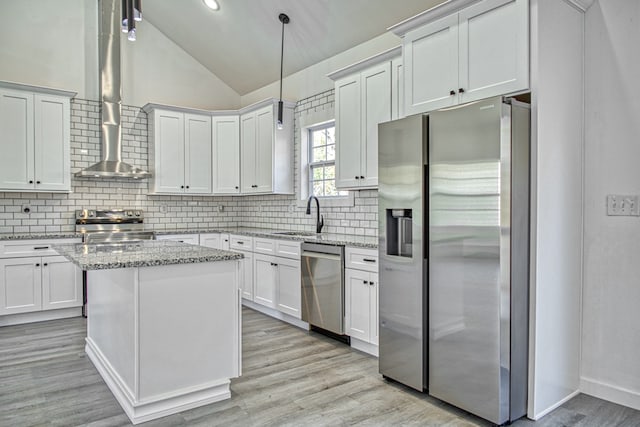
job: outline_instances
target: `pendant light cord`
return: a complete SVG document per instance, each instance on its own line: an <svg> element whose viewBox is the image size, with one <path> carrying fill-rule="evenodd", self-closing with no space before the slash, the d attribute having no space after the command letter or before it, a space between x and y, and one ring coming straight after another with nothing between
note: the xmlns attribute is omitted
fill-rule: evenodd
<svg viewBox="0 0 640 427"><path fill-rule="evenodd" d="M284 44L284 30L285 24L289 23L289 17L285 14L281 13L279 16L279 19L282 23L281 47L281 51L280 82L280 101L282 101L282 96L283 76L283 66Z"/></svg>

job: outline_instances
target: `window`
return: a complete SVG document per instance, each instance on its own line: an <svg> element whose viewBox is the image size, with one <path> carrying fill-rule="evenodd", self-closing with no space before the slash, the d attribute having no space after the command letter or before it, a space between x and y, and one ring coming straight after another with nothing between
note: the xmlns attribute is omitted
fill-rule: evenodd
<svg viewBox="0 0 640 427"><path fill-rule="evenodd" d="M345 196L349 193L345 191L337 191L335 181L335 124L331 122L319 126L308 128L309 136L309 194L318 197L332 197Z"/></svg>

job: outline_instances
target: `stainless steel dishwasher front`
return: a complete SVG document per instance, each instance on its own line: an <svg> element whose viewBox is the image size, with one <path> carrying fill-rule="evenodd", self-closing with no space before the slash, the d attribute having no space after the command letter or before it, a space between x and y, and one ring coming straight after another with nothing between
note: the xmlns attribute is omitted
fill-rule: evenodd
<svg viewBox="0 0 640 427"><path fill-rule="evenodd" d="M302 251L301 257L302 305L302 319L311 325L339 335L344 335L344 246L338 246L308 243L303 243L301 247Z"/></svg>

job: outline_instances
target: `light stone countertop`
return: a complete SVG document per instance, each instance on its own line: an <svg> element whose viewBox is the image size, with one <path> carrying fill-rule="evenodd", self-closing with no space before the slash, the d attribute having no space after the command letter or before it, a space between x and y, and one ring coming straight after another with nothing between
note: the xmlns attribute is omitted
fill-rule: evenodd
<svg viewBox="0 0 640 427"><path fill-rule="evenodd" d="M177 264L211 262L243 259L243 255L238 253L171 241L156 241L150 240L133 243L103 244L58 244L52 246L58 253L71 261L83 270L94 270L139 267L147 267Z"/></svg>
<svg viewBox="0 0 640 427"><path fill-rule="evenodd" d="M220 228L198 228L163 230L157 230L149 229L146 231L154 231L156 235L189 234L222 233L287 240L298 241L310 243L320 243L330 245L339 245L376 249L378 246L378 238L371 236L328 233L322 233L318 234L299 230L299 234L290 235L277 233L288 232L296 233L296 230L283 230L260 228L236 227L224 227ZM40 233L0 233L0 241L17 240L37 240L71 238L81 238L83 233L69 232L42 232Z"/></svg>

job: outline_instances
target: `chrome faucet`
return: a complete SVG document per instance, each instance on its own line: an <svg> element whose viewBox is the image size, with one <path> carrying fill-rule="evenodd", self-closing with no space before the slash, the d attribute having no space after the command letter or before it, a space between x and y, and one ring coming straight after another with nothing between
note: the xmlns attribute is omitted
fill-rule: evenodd
<svg viewBox="0 0 640 427"><path fill-rule="evenodd" d="M316 230L316 233L321 233L322 228L324 224L323 218L324 217L320 215L320 207L319 200L314 196L310 196L307 203L306 214L309 215L311 214L311 203L313 199L315 199L317 208Z"/></svg>

